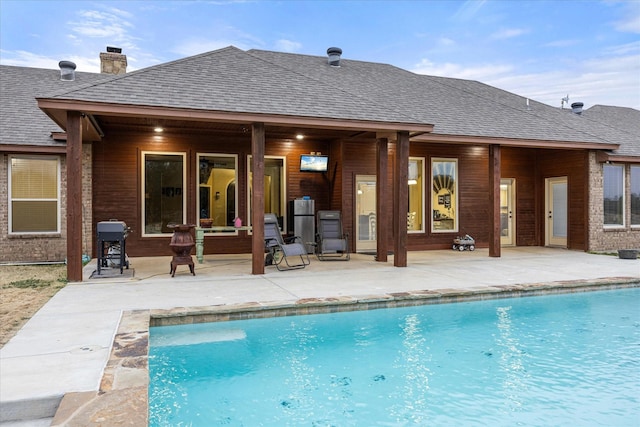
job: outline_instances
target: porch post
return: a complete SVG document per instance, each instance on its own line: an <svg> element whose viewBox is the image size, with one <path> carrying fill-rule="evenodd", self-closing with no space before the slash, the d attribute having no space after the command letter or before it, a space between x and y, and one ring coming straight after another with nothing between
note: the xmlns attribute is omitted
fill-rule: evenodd
<svg viewBox="0 0 640 427"><path fill-rule="evenodd" d="M409 150L409 133L405 131L398 131L397 135L396 150L395 169L393 214L394 234L394 266L399 267L407 267L407 217L408 195L408 172Z"/></svg>
<svg viewBox="0 0 640 427"><path fill-rule="evenodd" d="M388 232L389 222L387 217L389 194L387 179L388 175L388 138L381 137L377 139L377 151L376 155L377 159L376 172L377 181L376 190L376 216L377 244L376 261L381 262L387 262L388 246Z"/></svg>
<svg viewBox="0 0 640 427"><path fill-rule="evenodd" d="M66 190L66 229L67 261L67 281L72 282L82 281L82 253L83 229L82 224L83 220L82 213L82 120L81 113L77 111L67 111L67 118L66 167L66 179L67 183Z"/></svg>
<svg viewBox="0 0 640 427"><path fill-rule="evenodd" d="M489 200L490 204L489 209L490 226L489 241L489 257L500 257L501 253L500 230L501 226L500 209L500 191L501 169L501 149L499 145L491 145L489 148Z"/></svg>
<svg viewBox="0 0 640 427"><path fill-rule="evenodd" d="M251 162L252 174L252 192L251 196L252 212L251 220L252 228L252 274L264 274L264 164L265 142L265 130L264 123L252 123L252 130L251 148L252 158Z"/></svg>

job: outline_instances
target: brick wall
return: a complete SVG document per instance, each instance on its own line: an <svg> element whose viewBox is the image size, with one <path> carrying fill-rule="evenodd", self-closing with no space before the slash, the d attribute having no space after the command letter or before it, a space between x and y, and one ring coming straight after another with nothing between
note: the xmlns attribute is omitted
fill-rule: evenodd
<svg viewBox="0 0 640 427"><path fill-rule="evenodd" d="M631 216L630 211L631 190L630 189L630 166L626 164L625 171L625 224L623 227L610 229L603 226L604 217L603 196L603 164L596 161L596 157L595 152L591 152L589 159L589 223L588 227L589 239L588 251L601 252L614 252L619 249L640 249L640 228L631 228L630 223Z"/></svg>
<svg viewBox="0 0 640 427"><path fill-rule="evenodd" d="M50 262L63 262L66 258L66 164L64 156L60 156L60 181L61 189L60 212L60 234L39 234L9 235L8 212L8 199L5 193L0 201L0 263L27 263ZM90 145L86 144L83 147L83 235L82 239L83 253L91 254L92 237L91 216L92 209L91 180L91 170L92 158ZM8 188L8 162L9 156L5 154L1 156L0 173L0 188Z"/></svg>

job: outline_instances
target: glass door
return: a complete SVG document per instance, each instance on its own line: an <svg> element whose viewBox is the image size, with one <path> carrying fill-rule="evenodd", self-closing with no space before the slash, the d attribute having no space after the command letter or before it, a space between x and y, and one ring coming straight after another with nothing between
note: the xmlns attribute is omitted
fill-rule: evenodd
<svg viewBox="0 0 640 427"><path fill-rule="evenodd" d="M356 252L368 252L377 250L377 229L376 206L376 177L372 175L356 175L355 188L356 199L355 208L356 240Z"/></svg>
<svg viewBox="0 0 640 427"><path fill-rule="evenodd" d="M500 220L501 224L500 228L501 244L503 246L511 246L515 245L515 179L502 179L500 185Z"/></svg>
<svg viewBox="0 0 640 427"><path fill-rule="evenodd" d="M546 228L546 240L545 245L552 246L567 247L568 211L568 204L567 200L568 188L566 176L557 178L549 178L545 180L546 186Z"/></svg>

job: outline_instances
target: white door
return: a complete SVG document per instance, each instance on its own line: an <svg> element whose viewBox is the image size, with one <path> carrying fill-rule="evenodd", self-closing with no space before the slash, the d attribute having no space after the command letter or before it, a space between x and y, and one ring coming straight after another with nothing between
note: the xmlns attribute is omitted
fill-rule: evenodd
<svg viewBox="0 0 640 427"><path fill-rule="evenodd" d="M377 250L377 229L376 206L376 177L371 175L356 175L355 184L355 192L356 198L355 211L356 252L368 252Z"/></svg>
<svg viewBox="0 0 640 427"><path fill-rule="evenodd" d="M567 177L558 177L556 178L549 178L545 180L546 194L546 231L546 237L545 246L552 246L567 247L568 213L568 190Z"/></svg>
<svg viewBox="0 0 640 427"><path fill-rule="evenodd" d="M511 246L515 245L515 211L515 179L502 179L500 185L500 220L501 224L500 228L501 244L503 246Z"/></svg>

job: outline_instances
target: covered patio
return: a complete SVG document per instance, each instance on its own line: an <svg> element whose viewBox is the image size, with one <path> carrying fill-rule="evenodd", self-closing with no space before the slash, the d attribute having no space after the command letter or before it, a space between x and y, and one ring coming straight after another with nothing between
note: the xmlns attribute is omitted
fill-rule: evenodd
<svg viewBox="0 0 640 427"><path fill-rule="evenodd" d="M411 251L407 253L408 267L401 269L393 268L393 254L389 254L387 262L376 261L376 254L352 253L350 262L322 261L310 254L311 264L304 269L288 271L278 271L275 266L265 266L265 275L253 276L251 269L253 259L252 254L224 254L204 255L204 263L198 263L194 254L195 276L191 275L188 265L179 266L173 278L170 273L171 256L143 257L130 257L130 268L121 275L118 268L102 270L102 275L97 276L95 259L85 266L83 272L83 285L161 283L166 286L177 285L182 289L201 286L204 291L214 285L221 294L214 298L223 299L227 292L238 293L237 298L223 303L272 300L274 296L261 296L257 288L251 288L252 284L264 281L282 288L293 286L282 298L288 299L350 295L366 295L427 289L470 289L491 286L502 286L627 276L640 278L637 261L626 261L613 256L597 255L557 248L529 247L502 248L502 256L498 258L488 256L489 249L485 248L462 252L453 250ZM246 283L248 287L236 285Z"/></svg>

